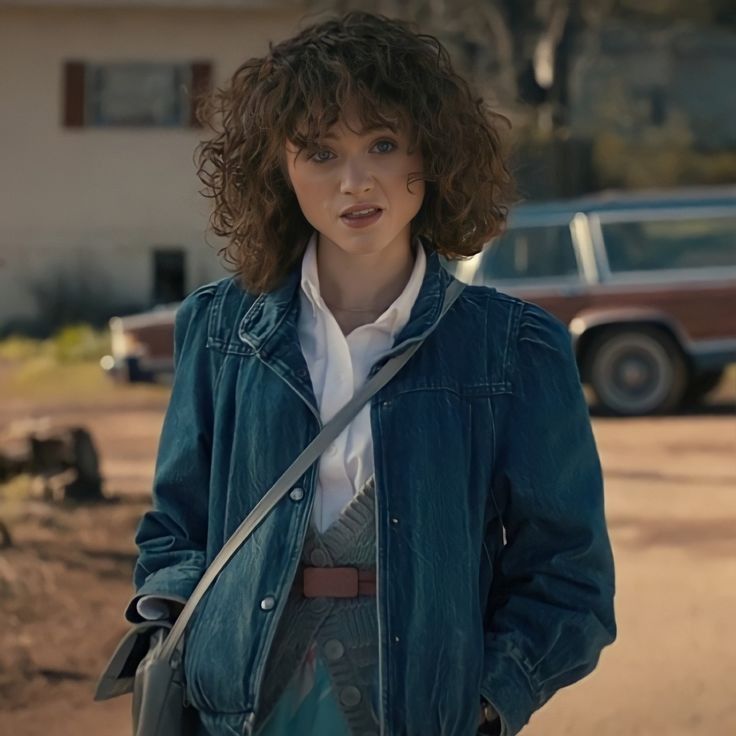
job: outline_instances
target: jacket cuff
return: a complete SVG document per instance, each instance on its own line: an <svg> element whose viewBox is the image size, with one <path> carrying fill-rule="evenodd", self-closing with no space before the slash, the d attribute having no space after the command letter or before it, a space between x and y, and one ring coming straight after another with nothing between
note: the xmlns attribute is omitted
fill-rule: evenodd
<svg viewBox="0 0 736 736"><path fill-rule="evenodd" d="M148 576L127 605L125 612L125 619L132 623L139 623L145 620L137 611L137 603L143 596L150 595L183 603L188 599L202 576L203 571L199 566L177 566L164 568Z"/></svg>
<svg viewBox="0 0 736 736"><path fill-rule="evenodd" d="M499 736L514 736L522 729L539 706L527 675L515 659L507 654L501 658L496 651L491 659L487 653L485 673L481 684L480 695L490 703L499 715L500 725Z"/></svg>
<svg viewBox="0 0 736 736"><path fill-rule="evenodd" d="M136 595L132 601L128 604L128 608L133 605L134 609L131 615L135 616L142 621L159 621L161 620L173 622L176 618L169 603L176 603L182 606L186 604L186 599L179 596L173 596L149 595ZM176 612L180 609L175 608Z"/></svg>

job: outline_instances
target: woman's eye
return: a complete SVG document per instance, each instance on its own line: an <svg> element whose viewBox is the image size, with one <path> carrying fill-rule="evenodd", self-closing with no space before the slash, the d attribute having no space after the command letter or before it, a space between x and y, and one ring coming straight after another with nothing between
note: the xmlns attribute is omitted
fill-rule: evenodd
<svg viewBox="0 0 736 736"><path fill-rule="evenodd" d="M388 153L392 151L396 148L396 144L390 140L387 139L379 141L375 144L376 146L387 145L391 147L387 150L379 151L382 153Z"/></svg>
<svg viewBox="0 0 736 736"><path fill-rule="evenodd" d="M314 161L318 163L322 163L330 160L327 158L321 157L321 154L328 154L331 152L324 150L318 150L310 155L309 159Z"/></svg>
<svg viewBox="0 0 736 736"><path fill-rule="evenodd" d="M330 151L325 149L315 149L308 158L316 163L325 163L331 160L332 155ZM374 149L383 146L388 146L388 148L379 149L378 152L383 154L392 152L397 148L397 144L393 141L388 139L378 140L374 145Z"/></svg>

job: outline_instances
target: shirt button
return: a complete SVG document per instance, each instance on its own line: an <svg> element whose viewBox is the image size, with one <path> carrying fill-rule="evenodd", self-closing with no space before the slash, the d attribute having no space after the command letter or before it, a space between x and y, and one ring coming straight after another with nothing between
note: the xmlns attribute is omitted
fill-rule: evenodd
<svg viewBox="0 0 736 736"><path fill-rule="evenodd" d="M329 661L338 661L343 655L345 650L342 642L336 639L330 639L324 643L324 654Z"/></svg>
<svg viewBox="0 0 736 736"><path fill-rule="evenodd" d="M311 552L309 557L310 561L314 566L321 567L326 566L329 562L329 558L326 552L320 548L316 548Z"/></svg>
<svg viewBox="0 0 736 736"><path fill-rule="evenodd" d="M340 690L339 698L342 705L349 707L353 707L359 704L362 698L361 694L357 687L351 686L347 686Z"/></svg>
<svg viewBox="0 0 736 736"><path fill-rule="evenodd" d="M292 500L297 502L303 499L304 495L304 492L302 488L297 487L292 490L289 495Z"/></svg>
<svg viewBox="0 0 736 736"><path fill-rule="evenodd" d="M275 605L275 598L272 596L267 596L260 602L260 606L262 610L267 611L273 609Z"/></svg>

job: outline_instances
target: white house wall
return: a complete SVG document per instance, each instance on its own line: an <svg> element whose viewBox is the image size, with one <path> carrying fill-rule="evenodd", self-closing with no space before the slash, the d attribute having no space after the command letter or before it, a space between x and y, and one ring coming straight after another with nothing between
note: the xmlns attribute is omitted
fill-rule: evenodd
<svg viewBox="0 0 736 736"><path fill-rule="evenodd" d="M37 307L29 285L35 279L74 279L80 274L106 298L124 304L150 305L152 290L152 249L163 245L187 249L187 289L227 273L217 256L218 239L210 233L205 243L209 202L201 196L191 155L203 131L192 128L87 128L71 129L62 127L63 64L67 59L94 62L123 61L212 61L214 83L221 83L246 58L266 52L269 39L277 41L296 31L302 13L299 8L268 10L203 10L55 8L20 9L0 6L0 85L0 160L3 168L0 195L0 327L35 316Z"/></svg>

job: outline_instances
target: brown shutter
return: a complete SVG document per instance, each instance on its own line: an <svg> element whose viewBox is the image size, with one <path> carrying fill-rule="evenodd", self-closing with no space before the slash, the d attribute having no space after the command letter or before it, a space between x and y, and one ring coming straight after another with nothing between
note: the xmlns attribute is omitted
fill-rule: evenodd
<svg viewBox="0 0 736 736"><path fill-rule="evenodd" d="M64 65L64 103L63 122L65 127L83 127L85 123L84 117L85 97L85 63L77 61L66 61Z"/></svg>
<svg viewBox="0 0 736 736"><path fill-rule="evenodd" d="M209 91L211 86L212 68L211 62L205 61L197 61L191 63L191 84L190 107L190 126L195 127L201 127L196 119L195 111L198 100Z"/></svg>

